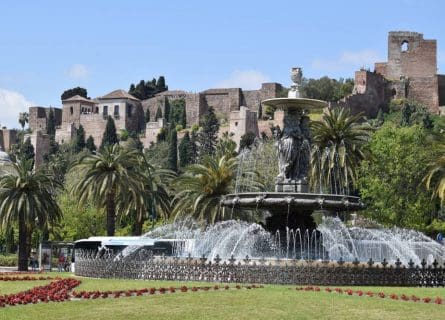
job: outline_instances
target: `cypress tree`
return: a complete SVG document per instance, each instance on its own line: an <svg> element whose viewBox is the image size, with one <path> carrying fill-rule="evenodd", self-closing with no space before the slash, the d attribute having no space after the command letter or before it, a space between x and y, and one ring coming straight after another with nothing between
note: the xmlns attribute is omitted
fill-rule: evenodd
<svg viewBox="0 0 445 320"><path fill-rule="evenodd" d="M182 168L192 163L194 158L192 143L189 132L187 130L186 132L180 143L178 147L179 159L179 166Z"/></svg>
<svg viewBox="0 0 445 320"><path fill-rule="evenodd" d="M30 138L29 136L21 146L20 145L19 156L20 160L29 160L34 159L35 154L34 151L34 147L31 142Z"/></svg>
<svg viewBox="0 0 445 320"><path fill-rule="evenodd" d="M169 88L166 87L165 81L165 77L163 76L159 76L158 81L157 79L156 87L159 93L160 92L165 91Z"/></svg>
<svg viewBox="0 0 445 320"><path fill-rule="evenodd" d="M199 137L196 130L192 130L190 138L190 149L191 159L191 163L196 163L196 161L198 157L198 141Z"/></svg>
<svg viewBox="0 0 445 320"><path fill-rule="evenodd" d="M55 124L55 117L53 108L50 108L48 115L47 122L47 133L51 136L55 136L56 131Z"/></svg>
<svg viewBox="0 0 445 320"><path fill-rule="evenodd" d="M150 121L150 111L148 107L145 113L145 123L151 122Z"/></svg>
<svg viewBox="0 0 445 320"><path fill-rule="evenodd" d="M164 118L165 118L167 122L171 123L172 122L171 115L171 107L169 102L167 98L165 101L164 112Z"/></svg>
<svg viewBox="0 0 445 320"><path fill-rule="evenodd" d="M93 153L95 150L96 152L96 147L94 142L94 138L90 135L86 141L86 149Z"/></svg>
<svg viewBox="0 0 445 320"><path fill-rule="evenodd" d="M111 116L108 116L107 122L102 141L100 148L103 149L105 146L117 144L119 142L116 130L115 122Z"/></svg>
<svg viewBox="0 0 445 320"><path fill-rule="evenodd" d="M86 146L85 135L85 131L82 125L80 125L78 129L76 131L76 138L75 142L74 151L77 153L83 150Z"/></svg>
<svg viewBox="0 0 445 320"><path fill-rule="evenodd" d="M180 123L185 130L186 126L186 107L185 102L182 107L182 112L181 116Z"/></svg>
<svg viewBox="0 0 445 320"><path fill-rule="evenodd" d="M156 121L161 118L163 117L162 112L161 106L158 106L155 117L155 121Z"/></svg>
<svg viewBox="0 0 445 320"><path fill-rule="evenodd" d="M219 128L219 123L214 111L213 107L210 106L208 109L201 122L202 129L199 135L200 150L199 151L200 156L208 154L212 154L214 153L217 141L217 135Z"/></svg>
<svg viewBox="0 0 445 320"><path fill-rule="evenodd" d="M177 151L178 153L177 147L178 149L177 142L177 133L175 129L176 128L171 128L169 136L169 144L168 165L168 169L169 169L176 172L178 171L178 166L177 161L178 163L178 158Z"/></svg>

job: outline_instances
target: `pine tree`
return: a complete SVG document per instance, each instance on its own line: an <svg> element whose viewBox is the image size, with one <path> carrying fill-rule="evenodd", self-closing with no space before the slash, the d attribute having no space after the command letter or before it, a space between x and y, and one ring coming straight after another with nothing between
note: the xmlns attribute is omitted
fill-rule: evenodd
<svg viewBox="0 0 445 320"><path fill-rule="evenodd" d="M96 151L96 147L94 142L94 138L90 135L86 141L86 146L85 144L86 149L90 151L92 153Z"/></svg>
<svg viewBox="0 0 445 320"><path fill-rule="evenodd" d="M105 146L117 144L119 142L116 130L116 127L113 118L110 116L108 116L107 122L102 141L100 148L103 149Z"/></svg>
<svg viewBox="0 0 445 320"><path fill-rule="evenodd" d="M47 133L51 136L55 136L56 130L55 117L53 108L50 108L48 115L47 122Z"/></svg>
<svg viewBox="0 0 445 320"><path fill-rule="evenodd" d="M86 146L85 135L85 131L82 125L80 125L78 129L76 131L76 136L74 150L77 153L82 151Z"/></svg>
<svg viewBox="0 0 445 320"><path fill-rule="evenodd" d="M218 120L215 115L213 107L210 106L208 109L201 122L202 129L199 135L200 150L199 151L200 156L210 154L210 155L214 153L217 141L217 135L219 128L219 124Z"/></svg>
<svg viewBox="0 0 445 320"><path fill-rule="evenodd" d="M158 106L156 113L155 118L156 121L161 118L163 117L162 112L161 106Z"/></svg>
<svg viewBox="0 0 445 320"><path fill-rule="evenodd" d="M179 165L182 169L188 165L193 163L194 157L192 142L188 131L186 131L186 132L180 143L178 148L179 158Z"/></svg>
<svg viewBox="0 0 445 320"><path fill-rule="evenodd" d="M145 113L145 123L151 122L150 121L150 111L148 107Z"/></svg>
<svg viewBox="0 0 445 320"><path fill-rule="evenodd" d="M156 87L159 93L160 92L165 91L169 88L166 87L165 79L164 76L160 76L157 81L156 86Z"/></svg>
<svg viewBox="0 0 445 320"><path fill-rule="evenodd" d="M170 129L169 140L169 144L168 165L168 169L169 169L176 172L178 171L178 166L177 161L178 163L177 147L178 149L177 142L177 133L174 127Z"/></svg>
<svg viewBox="0 0 445 320"><path fill-rule="evenodd" d="M88 98L87 89L80 87L74 87L76 88L69 89L64 91L61 96L61 100L65 100L74 96L77 95L81 96L85 98Z"/></svg>

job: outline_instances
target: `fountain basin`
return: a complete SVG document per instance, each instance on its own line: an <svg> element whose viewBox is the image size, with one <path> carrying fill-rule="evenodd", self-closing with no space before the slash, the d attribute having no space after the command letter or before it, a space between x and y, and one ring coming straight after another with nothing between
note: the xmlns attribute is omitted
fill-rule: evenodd
<svg viewBox="0 0 445 320"><path fill-rule="evenodd" d="M327 194L307 193L285 192L246 192L244 193L226 195L221 204L226 207L231 208L256 209L274 210L281 209L285 210L289 209L320 210L345 211L362 210L364 206L359 197L345 195Z"/></svg>

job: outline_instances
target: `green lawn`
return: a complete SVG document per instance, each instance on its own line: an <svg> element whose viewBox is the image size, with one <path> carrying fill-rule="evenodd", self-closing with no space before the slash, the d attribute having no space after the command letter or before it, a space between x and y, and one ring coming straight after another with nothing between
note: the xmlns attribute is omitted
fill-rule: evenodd
<svg viewBox="0 0 445 320"><path fill-rule="evenodd" d="M122 319L126 320L135 319L291 319L420 319L445 319L445 305L441 305L398 301L387 299L342 295L335 293L297 291L294 286L265 286L264 289L193 292L136 297L113 298L93 300L83 300L55 303L8 307L0 309L0 319L49 319L83 319ZM185 283L162 281L119 280L111 280L79 278L83 283L74 290L108 290L179 286ZM445 299L445 288L398 288L352 287L357 290L402 294L433 297L440 296ZM26 282L0 282L0 292L17 292L35 285L31 280ZM208 285L208 283L195 283L188 283L188 285ZM40 284L45 281L35 281ZM60 274L51 273L55 276Z"/></svg>

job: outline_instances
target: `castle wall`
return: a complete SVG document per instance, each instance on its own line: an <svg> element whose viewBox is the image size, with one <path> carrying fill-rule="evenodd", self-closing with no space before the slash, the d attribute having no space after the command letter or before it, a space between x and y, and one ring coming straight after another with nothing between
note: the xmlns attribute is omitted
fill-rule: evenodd
<svg viewBox="0 0 445 320"><path fill-rule="evenodd" d="M35 168L40 168L44 163L44 157L49 153L50 141L50 136L43 131L41 130L37 130L29 134L25 135L24 140L26 140L29 136L32 146L33 144L35 156Z"/></svg>
<svg viewBox="0 0 445 320"><path fill-rule="evenodd" d="M409 78L408 98L414 100L427 106L431 112L435 113L439 113L439 101L438 80L437 76L433 76L429 77L413 77Z"/></svg>
<svg viewBox="0 0 445 320"><path fill-rule="evenodd" d="M85 131L86 140L90 135L94 138L94 142L97 147L101 144L106 125L106 121L102 114L86 114L84 115L80 115L80 121ZM119 131L118 122L116 122L116 127L118 133Z"/></svg>
<svg viewBox="0 0 445 320"><path fill-rule="evenodd" d="M205 91L201 93L204 97L207 107L212 106L216 114L222 114L227 120L230 116L230 112L238 110L242 100L240 88L233 88L231 89L210 89Z"/></svg>
<svg viewBox="0 0 445 320"><path fill-rule="evenodd" d="M160 130L166 126L166 122L165 119L161 118L157 120L159 121L148 122L146 125L145 136L142 140L145 149L150 147L152 143L156 143L157 141L157 135L159 134Z"/></svg>
<svg viewBox="0 0 445 320"><path fill-rule="evenodd" d="M355 76L353 94L350 95L339 101L337 104L350 109L351 113L355 114L363 112L365 116L369 116L373 117L377 115L379 109L384 108L389 100L389 97L387 91L387 83L382 75L364 70L356 71Z"/></svg>
<svg viewBox="0 0 445 320"><path fill-rule="evenodd" d="M249 110L246 106L241 106L239 111L232 111L230 114L229 132L233 133L232 139L236 142L239 148L241 138L245 133L251 132L258 136L257 113Z"/></svg>
<svg viewBox="0 0 445 320"><path fill-rule="evenodd" d="M7 152L11 150L12 145L16 144L17 142L17 130L13 129L9 129L3 128L4 129L0 129L0 146L2 150Z"/></svg>
<svg viewBox="0 0 445 320"><path fill-rule="evenodd" d="M415 32L390 32L388 38L388 61L385 76L390 79L399 79L401 75L411 78L412 77L429 77L435 75L437 71L437 60L436 56L437 48L436 40L423 40L423 34ZM406 50L404 51L403 44L406 43Z"/></svg>
<svg viewBox="0 0 445 320"><path fill-rule="evenodd" d="M37 130L42 130L46 131L47 127L47 119L51 108L41 107L39 106L29 107L29 127L32 131ZM62 110L59 108L52 108L54 114L55 122L55 126L59 126L62 122Z"/></svg>
<svg viewBox="0 0 445 320"><path fill-rule="evenodd" d="M439 106L445 106L445 75L439 75L437 76L438 86L439 102Z"/></svg>
<svg viewBox="0 0 445 320"><path fill-rule="evenodd" d="M204 96L198 93L194 94L187 94L186 99L185 97L186 107L186 123L189 127L195 124L199 125L200 119L201 116L207 111L207 107L206 102Z"/></svg>

